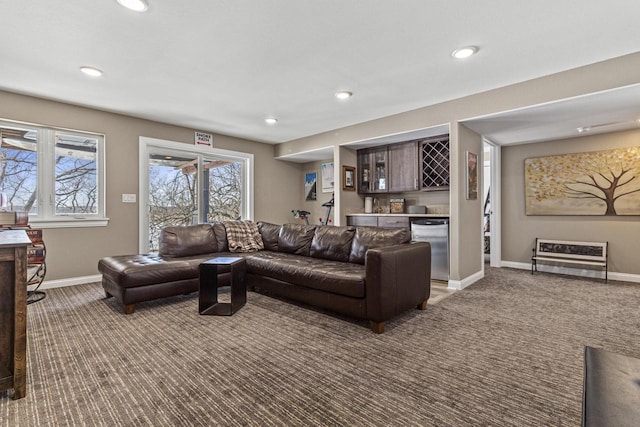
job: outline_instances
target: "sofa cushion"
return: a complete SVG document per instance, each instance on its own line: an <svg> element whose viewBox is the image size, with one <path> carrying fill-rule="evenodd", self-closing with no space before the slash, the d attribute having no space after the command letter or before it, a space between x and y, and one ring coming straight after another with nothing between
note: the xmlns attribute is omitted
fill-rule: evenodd
<svg viewBox="0 0 640 427"><path fill-rule="evenodd" d="M281 228L278 239L278 251L281 252L299 255L308 256L310 255L310 248L316 226L312 225L292 224L284 224Z"/></svg>
<svg viewBox="0 0 640 427"><path fill-rule="evenodd" d="M332 261L309 257L289 254L278 252L264 251L246 256L247 266L247 272L251 274L268 277L296 285L350 297L361 298L365 297L365 269L362 265L345 262Z"/></svg>
<svg viewBox="0 0 640 427"><path fill-rule="evenodd" d="M215 222L210 224L212 225L217 243L217 252L228 252L228 244L226 236L226 230L223 223L219 222Z"/></svg>
<svg viewBox="0 0 640 427"><path fill-rule="evenodd" d="M264 249L276 252L278 251L278 242L281 226L279 225L259 221L257 224L264 244Z"/></svg>
<svg viewBox="0 0 640 427"><path fill-rule="evenodd" d="M172 226L166 227L160 232L159 253L161 256L174 257L181 257L218 252L219 251L215 234L211 224L196 224L198 225L180 226Z"/></svg>
<svg viewBox="0 0 640 427"><path fill-rule="evenodd" d="M310 255L315 258L319 258L344 262L348 262L350 255L353 238L355 234L355 227L349 226L345 227L327 226L317 226L312 241L310 251Z"/></svg>
<svg viewBox="0 0 640 427"><path fill-rule="evenodd" d="M349 258L349 261L353 263L364 264L367 250L381 247L397 245L409 242L411 237L409 229L395 228L361 227L357 227L353 241Z"/></svg>

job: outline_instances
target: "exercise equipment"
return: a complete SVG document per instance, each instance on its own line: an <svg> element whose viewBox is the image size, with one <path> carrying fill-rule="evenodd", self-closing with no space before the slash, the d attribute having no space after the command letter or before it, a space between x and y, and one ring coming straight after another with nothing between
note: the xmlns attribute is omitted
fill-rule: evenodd
<svg viewBox="0 0 640 427"><path fill-rule="evenodd" d="M294 217L304 221L306 225L309 225L308 216L309 214L310 216L310 212L302 210L293 210L291 211Z"/></svg>
<svg viewBox="0 0 640 427"><path fill-rule="evenodd" d="M332 193L332 197L331 200L322 204L323 207L326 207L327 210L325 215L324 220L320 220L322 225L327 225L329 221L331 211L334 205L334 193Z"/></svg>

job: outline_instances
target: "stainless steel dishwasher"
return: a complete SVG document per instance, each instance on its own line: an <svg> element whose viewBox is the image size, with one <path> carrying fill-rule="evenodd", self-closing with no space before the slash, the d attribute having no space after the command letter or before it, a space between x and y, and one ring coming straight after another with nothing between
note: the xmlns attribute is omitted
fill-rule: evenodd
<svg viewBox="0 0 640 427"><path fill-rule="evenodd" d="M413 241L425 241L431 243L431 278L436 280L449 281L449 219L434 219L430 218L428 219L413 219L411 222L411 233Z"/></svg>

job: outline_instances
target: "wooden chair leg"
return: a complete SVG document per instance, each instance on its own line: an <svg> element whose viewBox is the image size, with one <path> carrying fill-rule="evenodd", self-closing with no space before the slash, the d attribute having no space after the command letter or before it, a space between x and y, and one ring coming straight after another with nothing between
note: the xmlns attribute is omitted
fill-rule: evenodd
<svg viewBox="0 0 640 427"><path fill-rule="evenodd" d="M125 304L124 307L124 313L128 315L131 314L133 314L135 310L135 304Z"/></svg>
<svg viewBox="0 0 640 427"><path fill-rule="evenodd" d="M427 306L427 301L429 300L424 300L419 304L417 305L417 309L422 310L426 310Z"/></svg>
<svg viewBox="0 0 640 427"><path fill-rule="evenodd" d="M378 322L370 321L370 327L373 332L379 334L383 333L384 331L385 322Z"/></svg>

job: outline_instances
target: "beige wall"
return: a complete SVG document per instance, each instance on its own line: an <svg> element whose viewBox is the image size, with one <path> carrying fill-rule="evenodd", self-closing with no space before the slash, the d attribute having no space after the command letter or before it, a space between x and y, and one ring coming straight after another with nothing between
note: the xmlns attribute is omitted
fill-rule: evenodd
<svg viewBox="0 0 640 427"><path fill-rule="evenodd" d="M330 201L332 196L331 192L322 193L322 173L321 168L323 163L329 163L335 161L332 159L325 159L325 160L306 163L302 164L299 180L304 185L300 193L300 203L292 208L304 210L310 212L310 215L308 216L309 224L320 224L320 217L324 221L327 210L327 208L322 206L322 204ZM317 180L316 193L317 199L314 201L306 201L304 193L304 186L305 174L315 172L317 175ZM331 221L329 224L335 225L334 215L335 211L333 208L329 217ZM292 217L289 222L294 222ZM304 223L300 220L295 220L299 222Z"/></svg>
<svg viewBox="0 0 640 427"><path fill-rule="evenodd" d="M606 90L640 83L640 74L632 71L640 68L640 52L528 81L391 116L280 144L276 148L276 156L289 155L333 145L337 148L342 144L446 124L450 124L450 138L452 163L451 196L450 212L452 225L451 238L451 280L462 282L475 274L482 274L482 265L478 266L478 256L468 256L467 249L458 245L460 238L468 236L481 236L482 224L480 212L477 221L465 221L466 213L460 219L460 210L466 210L467 204L464 200L464 183L460 181L463 176L458 164L464 156L464 146L477 146L477 136L464 131L458 136L458 122L467 119ZM481 244L476 249L481 253ZM503 248L503 259L507 254ZM481 146L476 152L482 153Z"/></svg>
<svg viewBox="0 0 640 427"><path fill-rule="evenodd" d="M457 263L458 277L464 278L482 270L484 261L483 244L483 209L482 190L483 179L482 168L483 142L481 136L462 125L458 125L458 139L457 152L452 153L451 157L458 166L456 173L457 177L456 181L459 185L457 190L451 192L456 200L453 204L457 205L457 210L452 215L450 227L452 252L459 254L460 259L466 261ZM476 154L478 158L477 170L478 186L478 195L476 199L467 200L466 185L467 174L466 169L466 151Z"/></svg>
<svg viewBox="0 0 640 427"><path fill-rule="evenodd" d="M342 189L342 166L346 166L357 167L357 161L356 151L345 147L340 147L334 159L327 159L320 161L306 163L302 165L300 181L304 182L305 173L314 172L318 174L317 201L306 201L304 197L304 190L301 194L300 210L301 209L311 212L309 219L310 224L319 224L319 218L324 218L326 214L326 208L321 205L331 199L331 193L322 193L321 182L321 163L334 162L335 182L334 188L335 198L335 206L332 208L330 217L332 225L346 225L346 213L351 212L358 209L363 210L364 202L364 196L359 195L356 191L346 191Z"/></svg>
<svg viewBox="0 0 640 427"><path fill-rule="evenodd" d="M343 184L342 179L343 174L342 169L343 166L348 166L356 168L356 173L354 186L357 187L357 156L356 151L345 147L340 147L338 151L338 159L336 164L339 164L339 174L340 178L339 183L339 193L336 197L336 206L337 212L340 212L338 225L347 225L346 214L352 212L364 212L364 196L357 193L357 190L352 191L350 190L346 191L341 189Z"/></svg>
<svg viewBox="0 0 640 427"><path fill-rule="evenodd" d="M139 137L143 136L192 144L194 139L194 129L185 128L27 96L0 91L0 118L106 134L106 212L110 220L107 227L45 229L43 233L47 248L47 281L79 277L97 274L97 262L103 256L138 253L138 204L124 204L121 200L121 193L138 193L138 157ZM298 206L303 190L299 179L300 165L274 160L274 146L220 135L214 135L214 147L254 154L255 166L255 219L278 223L291 221L291 206Z"/></svg>
<svg viewBox="0 0 640 427"><path fill-rule="evenodd" d="M620 132L538 143L503 147L501 164L502 172L502 257L504 261L530 263L531 252L536 237L566 240L609 241L609 271L631 274L640 274L640 263L638 263L638 236L640 236L640 222L637 216L525 216L524 179L524 162L526 158L601 150L634 146L640 146L640 130Z"/></svg>

